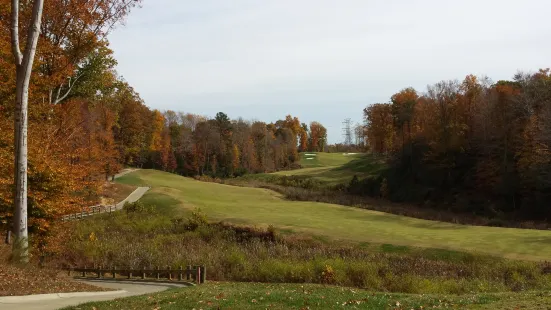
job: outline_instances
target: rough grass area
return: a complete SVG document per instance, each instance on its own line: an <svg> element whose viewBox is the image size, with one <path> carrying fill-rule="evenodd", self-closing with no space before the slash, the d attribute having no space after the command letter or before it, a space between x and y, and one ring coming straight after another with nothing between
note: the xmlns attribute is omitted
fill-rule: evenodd
<svg viewBox="0 0 551 310"><path fill-rule="evenodd" d="M412 218L379 212L324 203L289 201L282 198L280 194L266 189L237 187L220 184L202 182L172 174L151 170L141 170L118 179L121 183L134 185L147 184L154 188L144 195L144 200L154 202L158 207L179 210L185 213L199 206L209 218L216 221L263 226L273 225L277 228L321 236L333 240L342 240L358 242L385 243L398 245L471 251L527 260L548 260L551 256L551 231L501 228L460 225Z"/></svg>
<svg viewBox="0 0 551 310"><path fill-rule="evenodd" d="M64 229L69 237L60 251L54 258L53 265L76 265L127 266L133 268L164 266L206 265L208 280L289 283L315 283L365 288L375 291L418 293L447 293L462 294L470 292L501 292L551 289L551 268L549 264L517 261L453 251L396 246L388 244L381 245L332 243L317 239L287 233L283 236L273 228L263 229L230 225L221 223L208 223L202 214L196 212L189 218L175 217L159 213L150 206L137 203L128 208L132 212L121 212L102 215L79 222L67 223Z"/></svg>
<svg viewBox="0 0 551 310"><path fill-rule="evenodd" d="M32 264L25 266L15 266L7 263L6 261L10 251L7 246L3 245L0 248L0 252L2 260L0 263L0 296L18 296L36 294L57 293L76 292L99 291L105 291L106 289L97 287L74 281L73 279L69 278L67 274L58 270L39 268Z"/></svg>
<svg viewBox="0 0 551 310"><path fill-rule="evenodd" d="M151 295L127 298L104 302L90 303L64 309L100 310L118 309L257 309L431 309L548 309L551 305L551 293L496 294L442 295L414 295L375 293L362 290L331 286L311 285L284 284L242 283L209 283L201 286L171 290Z"/></svg>

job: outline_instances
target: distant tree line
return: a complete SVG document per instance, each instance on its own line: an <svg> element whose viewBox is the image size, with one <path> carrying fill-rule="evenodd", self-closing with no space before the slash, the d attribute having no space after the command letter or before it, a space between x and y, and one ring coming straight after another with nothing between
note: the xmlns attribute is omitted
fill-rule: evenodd
<svg viewBox="0 0 551 310"><path fill-rule="evenodd" d="M232 120L224 113L219 111L213 119L198 115L171 111L163 112L146 110L145 115L140 117L140 109L128 110L119 116L121 132L115 131L116 141L120 139L118 146L122 163L139 167L159 169L188 176L203 175L222 177L238 176L248 173L270 172L298 167L298 151L323 151L326 139L326 129L319 122L312 122L309 126L300 122L298 118L288 115L285 119L270 123L240 119ZM143 122L135 122L141 117Z"/></svg>
<svg viewBox="0 0 551 310"><path fill-rule="evenodd" d="M366 137L371 152L389 156L390 169L373 185L373 180L367 181L362 188L371 194L385 196L396 201L413 201L441 208L496 215L509 214L532 219L551 219L551 72L546 69L532 74L519 73L510 81L491 82L486 78L478 78L470 74L462 81L443 81L429 86L423 95L412 88L406 88L392 96L390 102L370 105L364 110Z"/></svg>

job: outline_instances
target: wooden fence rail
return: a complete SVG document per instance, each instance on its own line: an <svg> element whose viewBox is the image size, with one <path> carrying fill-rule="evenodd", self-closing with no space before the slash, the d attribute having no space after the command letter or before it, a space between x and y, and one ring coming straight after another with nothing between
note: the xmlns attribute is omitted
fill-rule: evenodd
<svg viewBox="0 0 551 310"><path fill-rule="evenodd" d="M116 211L117 209L115 205L110 205L106 206L100 205L95 205L97 206L83 207L81 211L81 212L65 215L62 217L62 221L68 221L73 220L82 219L85 217L97 214L104 213L110 213Z"/></svg>
<svg viewBox="0 0 551 310"><path fill-rule="evenodd" d="M152 279L159 280L164 279L190 282L194 282L197 284L206 283L206 266L194 266L188 265L185 269L181 266L177 269L172 269L168 266L162 270L160 267L153 267L138 269L127 268L123 269L115 267L105 267L101 266L92 268L65 268L68 272L69 276L74 275L79 275L84 278L88 278L91 273L95 278L116 279L124 278L129 280L136 279L146 280L147 279Z"/></svg>

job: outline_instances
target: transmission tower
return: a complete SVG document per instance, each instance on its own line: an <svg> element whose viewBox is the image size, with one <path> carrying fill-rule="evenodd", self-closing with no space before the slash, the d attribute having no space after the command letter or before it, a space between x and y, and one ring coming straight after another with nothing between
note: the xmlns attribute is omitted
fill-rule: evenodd
<svg viewBox="0 0 551 310"><path fill-rule="evenodd" d="M351 145L352 143L352 135L351 124L351 120L352 119L348 118L344 120L343 125L343 130L344 144L347 145Z"/></svg>

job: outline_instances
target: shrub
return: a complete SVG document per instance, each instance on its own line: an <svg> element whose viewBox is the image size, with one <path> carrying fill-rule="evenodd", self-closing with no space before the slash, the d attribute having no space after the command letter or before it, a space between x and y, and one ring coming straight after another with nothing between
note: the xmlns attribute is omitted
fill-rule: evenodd
<svg viewBox="0 0 551 310"><path fill-rule="evenodd" d="M234 171L233 176L236 177L240 177L246 175L248 173L247 169L243 168L244 167L240 167Z"/></svg>
<svg viewBox="0 0 551 310"><path fill-rule="evenodd" d="M329 265L325 265L322 270L320 276L320 282L324 284L334 284L335 282L335 272L331 266Z"/></svg>
<svg viewBox="0 0 551 310"><path fill-rule="evenodd" d="M196 175L195 174L194 179L198 181L205 182L217 183L222 184L223 182L223 180L217 177L213 177L208 175Z"/></svg>
<svg viewBox="0 0 551 310"><path fill-rule="evenodd" d="M204 226L208 223L206 215L198 208L196 208L192 213L188 220L187 221L186 226L186 230L190 230L192 231L202 226Z"/></svg>
<svg viewBox="0 0 551 310"><path fill-rule="evenodd" d="M142 203L142 202L138 200L138 201L132 203L126 202L123 206L123 210L127 212L128 213L150 213L154 212L155 208L155 206L151 205L146 205Z"/></svg>
<svg viewBox="0 0 551 310"><path fill-rule="evenodd" d="M500 219L496 218L494 219L490 219L492 220L488 221L487 226L498 227L505 227L506 225L504 221Z"/></svg>
<svg viewBox="0 0 551 310"><path fill-rule="evenodd" d="M350 281L352 286L354 286L371 290L375 290L382 287L381 279L378 273L378 264L365 264L358 262L354 262L347 264L345 271L345 275Z"/></svg>

